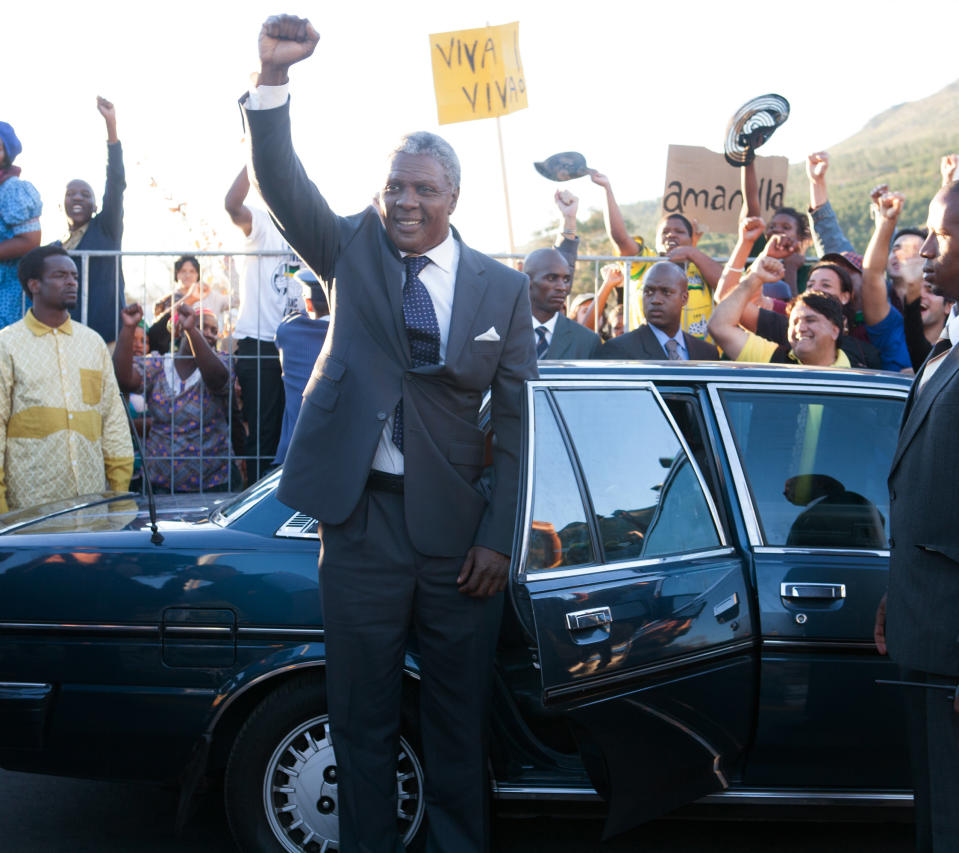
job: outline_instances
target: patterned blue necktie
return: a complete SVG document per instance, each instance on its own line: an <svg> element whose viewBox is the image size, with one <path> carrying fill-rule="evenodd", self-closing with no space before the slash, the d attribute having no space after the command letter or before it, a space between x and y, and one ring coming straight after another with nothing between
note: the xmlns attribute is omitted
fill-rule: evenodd
<svg viewBox="0 0 959 853"><path fill-rule="evenodd" d="M537 359L542 359L546 354L549 348L549 343L547 340L546 336L548 329L545 325L540 325L535 328L538 339L536 350Z"/></svg>
<svg viewBox="0 0 959 853"><path fill-rule="evenodd" d="M416 367L440 363L440 332L433 304L427 289L419 277L419 273L430 263L430 258L423 256L407 256L403 258L406 269L406 278L403 289L403 308L404 322L410 346L412 365ZM395 446L402 452L404 448L403 423L403 403L401 398L394 412L392 439Z"/></svg>

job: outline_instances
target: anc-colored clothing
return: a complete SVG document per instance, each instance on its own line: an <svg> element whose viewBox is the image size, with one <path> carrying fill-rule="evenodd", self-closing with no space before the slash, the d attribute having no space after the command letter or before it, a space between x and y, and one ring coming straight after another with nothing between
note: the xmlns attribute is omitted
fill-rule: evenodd
<svg viewBox="0 0 959 853"><path fill-rule="evenodd" d="M0 182L0 242L8 240L15 236L40 230L39 217L43 208L39 194L32 184L12 175ZM15 322L23 316L24 294L17 275L18 258L0 260L0 328Z"/></svg>
<svg viewBox="0 0 959 853"><path fill-rule="evenodd" d="M103 339L93 330L68 319L56 329L42 324L29 309L24 318L0 331L0 449L4 466L0 479L0 512L110 489L124 491L128 488L133 466L133 448L123 402L115 377L111 358Z"/></svg>
<svg viewBox="0 0 959 853"><path fill-rule="evenodd" d="M699 269L692 263L686 263L685 268L689 297L681 321L681 328L694 337L705 339L707 335L707 327L713 306L712 294ZM635 329L645 322L642 307L642 278L654 262L632 262L630 270L631 287L630 300L630 316L629 329ZM654 257L658 254L653 248L646 246L644 239L638 236L632 237L640 248L639 255L646 257Z"/></svg>
<svg viewBox="0 0 959 853"><path fill-rule="evenodd" d="M799 364L798 360L789 347L767 339L751 332L747 332L748 339L735 361L740 362ZM837 347L837 357L831 366L838 368L847 368L851 367L849 359L845 352Z"/></svg>

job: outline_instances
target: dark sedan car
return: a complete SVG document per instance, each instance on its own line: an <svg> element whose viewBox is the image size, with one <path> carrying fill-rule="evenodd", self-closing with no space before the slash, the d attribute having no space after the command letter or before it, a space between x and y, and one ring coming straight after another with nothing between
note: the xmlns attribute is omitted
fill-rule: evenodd
<svg viewBox="0 0 959 853"><path fill-rule="evenodd" d="M715 802L908 802L910 798L899 688L875 683L897 677L870 641L875 609L887 583L888 541L886 477L909 380L892 374L715 364L589 362L545 367L526 390L522 482L511 576L499 645L491 750L492 787L498 799L607 801L609 834L708 795ZM244 851L337 850L337 776L325 710L323 613L317 585L317 524L277 501L275 473L236 498L214 506L199 501L162 504L155 533L141 500L107 494L0 517L0 766L14 770L179 784L183 816L200 781L222 779L231 828ZM403 739L397 765L398 822L410 844L423 834L424 808L417 736L418 657L414 641L408 650Z"/></svg>

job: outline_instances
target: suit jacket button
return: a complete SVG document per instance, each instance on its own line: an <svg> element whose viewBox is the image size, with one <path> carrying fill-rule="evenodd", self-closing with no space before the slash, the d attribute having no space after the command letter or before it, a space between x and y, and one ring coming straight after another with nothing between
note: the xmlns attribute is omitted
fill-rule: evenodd
<svg viewBox="0 0 959 853"><path fill-rule="evenodd" d="M896 500L896 493L894 489L893 489L891 490L890 491L890 496L892 500Z"/></svg>
<svg viewBox="0 0 959 853"><path fill-rule="evenodd" d="M386 420L387 416L387 414L383 411L378 411L376 415L377 420L382 421Z"/></svg>
<svg viewBox="0 0 959 853"><path fill-rule="evenodd" d="M890 536L888 541L889 543L889 547L891 548L895 547L895 542L894 538Z"/></svg>

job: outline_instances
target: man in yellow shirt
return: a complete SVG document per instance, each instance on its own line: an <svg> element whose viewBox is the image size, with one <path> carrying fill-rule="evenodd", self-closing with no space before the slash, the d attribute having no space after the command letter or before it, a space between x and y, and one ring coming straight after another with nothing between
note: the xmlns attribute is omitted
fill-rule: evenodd
<svg viewBox="0 0 959 853"><path fill-rule="evenodd" d="M128 488L133 466L132 443L109 352L102 338L96 332L70 319L69 311L77 302L77 269L67 252L58 246L42 246L26 254L17 268L22 288L34 304L23 319L0 331L0 452L3 462L0 478L0 512L110 489L123 492Z"/></svg>

